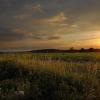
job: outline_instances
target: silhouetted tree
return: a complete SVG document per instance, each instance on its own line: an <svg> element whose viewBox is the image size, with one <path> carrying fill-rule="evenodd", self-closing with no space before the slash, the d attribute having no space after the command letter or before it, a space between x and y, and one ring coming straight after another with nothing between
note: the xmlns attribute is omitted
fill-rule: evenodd
<svg viewBox="0 0 100 100"><path fill-rule="evenodd" d="M86 49L82 48L81 47L80 52L84 52L85 50Z"/></svg>
<svg viewBox="0 0 100 100"><path fill-rule="evenodd" d="M72 47L68 50L73 51L74 51L74 47Z"/></svg>
<svg viewBox="0 0 100 100"><path fill-rule="evenodd" d="M94 51L94 48L89 48L88 51Z"/></svg>

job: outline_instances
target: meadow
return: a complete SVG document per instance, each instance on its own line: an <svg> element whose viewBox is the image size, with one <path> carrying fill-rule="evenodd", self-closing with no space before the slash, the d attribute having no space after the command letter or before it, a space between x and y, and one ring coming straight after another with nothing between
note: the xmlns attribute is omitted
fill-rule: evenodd
<svg viewBox="0 0 100 100"><path fill-rule="evenodd" d="M100 53L38 53L40 54L32 53L2 53L4 54L0 54L0 100L100 100Z"/></svg>

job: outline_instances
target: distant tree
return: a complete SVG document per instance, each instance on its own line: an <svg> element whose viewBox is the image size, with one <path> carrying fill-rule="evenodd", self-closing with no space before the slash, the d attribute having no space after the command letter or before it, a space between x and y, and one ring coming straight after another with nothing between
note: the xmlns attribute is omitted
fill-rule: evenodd
<svg viewBox="0 0 100 100"><path fill-rule="evenodd" d="M90 48L87 50L92 51L94 50L94 48Z"/></svg>
<svg viewBox="0 0 100 100"><path fill-rule="evenodd" d="M81 52L85 51L85 49L83 48L81 48L80 51Z"/></svg>
<svg viewBox="0 0 100 100"><path fill-rule="evenodd" d="M72 47L68 50L73 51L74 51L74 47Z"/></svg>

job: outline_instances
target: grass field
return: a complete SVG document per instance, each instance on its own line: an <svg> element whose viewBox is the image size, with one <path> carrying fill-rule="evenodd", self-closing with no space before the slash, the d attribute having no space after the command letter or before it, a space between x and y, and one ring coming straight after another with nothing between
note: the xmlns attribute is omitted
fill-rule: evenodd
<svg viewBox="0 0 100 100"><path fill-rule="evenodd" d="M100 53L69 53L63 54L65 53L53 54L42 54L22 53L11 53L9 54L0 54L0 100L100 100Z"/></svg>

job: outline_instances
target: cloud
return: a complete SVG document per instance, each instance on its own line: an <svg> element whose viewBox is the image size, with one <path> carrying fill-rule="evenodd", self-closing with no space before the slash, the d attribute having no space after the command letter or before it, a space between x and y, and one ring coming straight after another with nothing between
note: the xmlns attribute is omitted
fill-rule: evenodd
<svg viewBox="0 0 100 100"><path fill-rule="evenodd" d="M62 38L59 36L50 36L46 39L51 40L58 40Z"/></svg>
<svg viewBox="0 0 100 100"><path fill-rule="evenodd" d="M39 4L26 4L28 5L24 5L23 8L21 8L19 13L16 15L15 14L15 19L20 20L28 19L38 15L40 14L40 15L45 13L43 10L41 5Z"/></svg>
<svg viewBox="0 0 100 100"><path fill-rule="evenodd" d="M12 45L17 46L13 44L13 43L17 41L17 42L22 40L23 41L21 46L20 47L24 44L27 48L29 44L30 46L30 42L27 41L27 46L25 41L28 39L34 42L35 41L34 45L40 44L39 43L38 41L42 42L46 41L48 43L46 43L45 47L49 46L51 43L51 48L53 43L54 44L55 41L59 42L59 41L64 39L66 41L61 43L63 44L64 43L71 39L72 41L67 43L69 43L69 46L73 40L79 40L81 44L82 38L85 42L87 36L88 39L97 38L100 36L98 35L95 36L97 37L90 35L89 37L88 34L90 32L94 32L90 34L99 34L92 31L96 30L100 30L100 1L98 0L0 0L0 44L1 42L1 41L6 42L12 42L12 44ZM43 45L38 45L38 47L43 47ZM50 42L49 44L48 42L49 40ZM21 42L17 43L20 44L20 43Z"/></svg>
<svg viewBox="0 0 100 100"><path fill-rule="evenodd" d="M27 36L31 36L32 34L32 32L27 31L24 29L15 28L10 30L12 31L10 32L13 32L17 34Z"/></svg>
<svg viewBox="0 0 100 100"><path fill-rule="evenodd" d="M23 20L29 16L27 15L17 15L14 17L18 20Z"/></svg>
<svg viewBox="0 0 100 100"><path fill-rule="evenodd" d="M75 24L74 24L70 26L73 28L77 28L79 26Z"/></svg>
<svg viewBox="0 0 100 100"><path fill-rule="evenodd" d="M0 41L6 42L6 41L10 42L8 41L14 41L22 39L26 38L24 37L26 36L22 34L18 34L17 32L12 31L12 29L10 28L6 28L0 27Z"/></svg>
<svg viewBox="0 0 100 100"><path fill-rule="evenodd" d="M10 30L10 32L16 34L20 36L23 36L23 40L24 38L27 39L40 40L56 40L61 39L61 36L59 35L51 34L51 32L48 34L47 32L49 31L44 31L42 30L40 31L41 30L37 31L37 33L34 33L34 32L23 29L19 28L14 28ZM44 32L42 34L42 31ZM33 31L34 31L34 30L33 29ZM39 32L40 33L38 33L38 32ZM46 32L46 33L45 34L45 32Z"/></svg>
<svg viewBox="0 0 100 100"><path fill-rule="evenodd" d="M69 25L66 23L61 23L60 26L65 27Z"/></svg>
<svg viewBox="0 0 100 100"><path fill-rule="evenodd" d="M48 23L58 23L63 22L67 20L67 17L63 14L65 13L61 12L60 13L54 16L49 17L47 18L37 19L33 20L33 23L41 24Z"/></svg>
<svg viewBox="0 0 100 100"><path fill-rule="evenodd" d="M42 6L43 5L36 3L38 4L31 3L33 4L28 4L24 5L24 8L23 6L22 10L26 10L27 12L28 13L32 13L30 14L35 13L44 13Z"/></svg>
<svg viewBox="0 0 100 100"><path fill-rule="evenodd" d="M62 22L67 20L67 16L66 18L63 12L60 12L59 14L49 18L44 20L46 22L51 22L49 23L56 22Z"/></svg>
<svg viewBox="0 0 100 100"><path fill-rule="evenodd" d="M1 26L0 31L0 42L5 42L3 43L8 42L13 42L23 40L29 39L38 40L42 40L46 37L45 36L37 35L36 37L36 34L34 34L31 32L24 29L14 28L2 28Z"/></svg>
<svg viewBox="0 0 100 100"><path fill-rule="evenodd" d="M33 12L37 12L44 13L42 6L39 4L35 5L32 5L32 10Z"/></svg>

